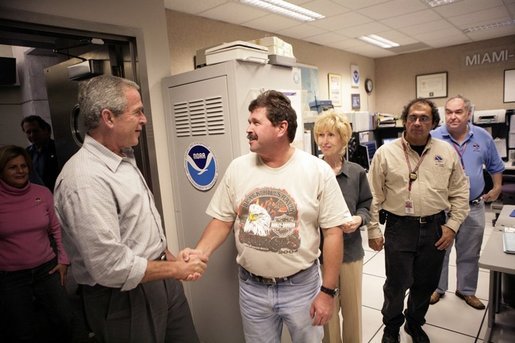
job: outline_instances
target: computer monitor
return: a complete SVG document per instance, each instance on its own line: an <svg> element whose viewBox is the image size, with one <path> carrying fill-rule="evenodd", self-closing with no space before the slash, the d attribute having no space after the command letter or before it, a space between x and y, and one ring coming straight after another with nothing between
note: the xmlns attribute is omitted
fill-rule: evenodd
<svg viewBox="0 0 515 343"><path fill-rule="evenodd" d="M360 144L366 148L366 154L368 161L369 166L375 153L377 149L377 145L376 141L370 141L366 142L363 142Z"/></svg>
<svg viewBox="0 0 515 343"><path fill-rule="evenodd" d="M398 138L394 138L392 137L390 138L383 138L383 144L391 143L392 142Z"/></svg>

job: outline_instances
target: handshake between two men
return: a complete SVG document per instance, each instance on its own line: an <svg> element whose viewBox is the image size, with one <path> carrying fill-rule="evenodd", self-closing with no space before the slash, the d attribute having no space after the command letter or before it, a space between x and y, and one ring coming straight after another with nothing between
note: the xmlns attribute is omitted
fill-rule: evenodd
<svg viewBox="0 0 515 343"><path fill-rule="evenodd" d="M177 257L172 254L167 248L165 254L166 257L163 256L162 260L170 262L174 262L172 268L176 269L173 273L176 279L183 281L195 281L201 278L207 267L208 256L201 251L197 249L185 248L184 250L180 251ZM165 264L169 269L170 265L158 262L161 266L165 267Z"/></svg>

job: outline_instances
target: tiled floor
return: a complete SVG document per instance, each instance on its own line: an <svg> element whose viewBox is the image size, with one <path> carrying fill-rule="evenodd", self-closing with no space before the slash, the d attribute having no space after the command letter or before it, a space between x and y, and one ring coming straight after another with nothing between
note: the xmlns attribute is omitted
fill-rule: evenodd
<svg viewBox="0 0 515 343"><path fill-rule="evenodd" d="M423 328L429 336L432 342L451 342L455 343L482 342L485 334L487 325L486 310L477 310L470 307L465 302L454 295L456 284L455 252L454 247L450 257L449 276L449 289L445 296L437 304L431 305L426 316L427 323ZM382 287L385 280L384 251L376 252L369 248L365 232L363 241L365 250L363 284L363 342L377 343L381 341L383 331L382 316L380 311L383 303L383 294ZM488 270L480 269L478 288L475 295L488 305L489 274ZM486 225L483 243L484 247L493 228L492 223L495 214L488 209L486 219ZM401 342L412 342L411 337L401 329ZM510 337L510 342L515 342L515 337Z"/></svg>

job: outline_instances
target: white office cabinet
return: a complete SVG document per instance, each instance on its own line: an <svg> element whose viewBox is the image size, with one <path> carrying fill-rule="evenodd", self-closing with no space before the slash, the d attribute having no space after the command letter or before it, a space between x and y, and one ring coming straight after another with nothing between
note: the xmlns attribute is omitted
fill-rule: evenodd
<svg viewBox="0 0 515 343"><path fill-rule="evenodd" d="M289 95L294 98L298 96L300 85L300 73L297 69L233 60L166 78L162 82L165 100L166 120L169 149L172 153L171 164L175 210L180 248L195 246L210 218L204 212L227 167L232 159L249 151L246 133L249 103L263 90L270 89L289 91ZM235 259L236 253L233 233L226 241L210 258L207 271L200 281L184 283L195 324L202 342L239 343L244 341L239 308L238 271ZM197 157L200 162L195 166Z"/></svg>

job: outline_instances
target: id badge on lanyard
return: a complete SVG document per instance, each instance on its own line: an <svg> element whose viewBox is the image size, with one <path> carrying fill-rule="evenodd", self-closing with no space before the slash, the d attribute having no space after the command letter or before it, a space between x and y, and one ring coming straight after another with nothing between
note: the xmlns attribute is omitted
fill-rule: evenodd
<svg viewBox="0 0 515 343"><path fill-rule="evenodd" d="M408 214L414 214L414 208L413 201L411 199L407 199L405 202L405 213Z"/></svg>
<svg viewBox="0 0 515 343"><path fill-rule="evenodd" d="M411 166L407 152L407 149L403 141L403 148L409 172L408 191L408 199L405 200L404 208L405 214L412 215L415 213L414 204L411 198L411 192L412 184L418 177L417 171L425 156L425 150L423 153L414 169L412 171Z"/></svg>

